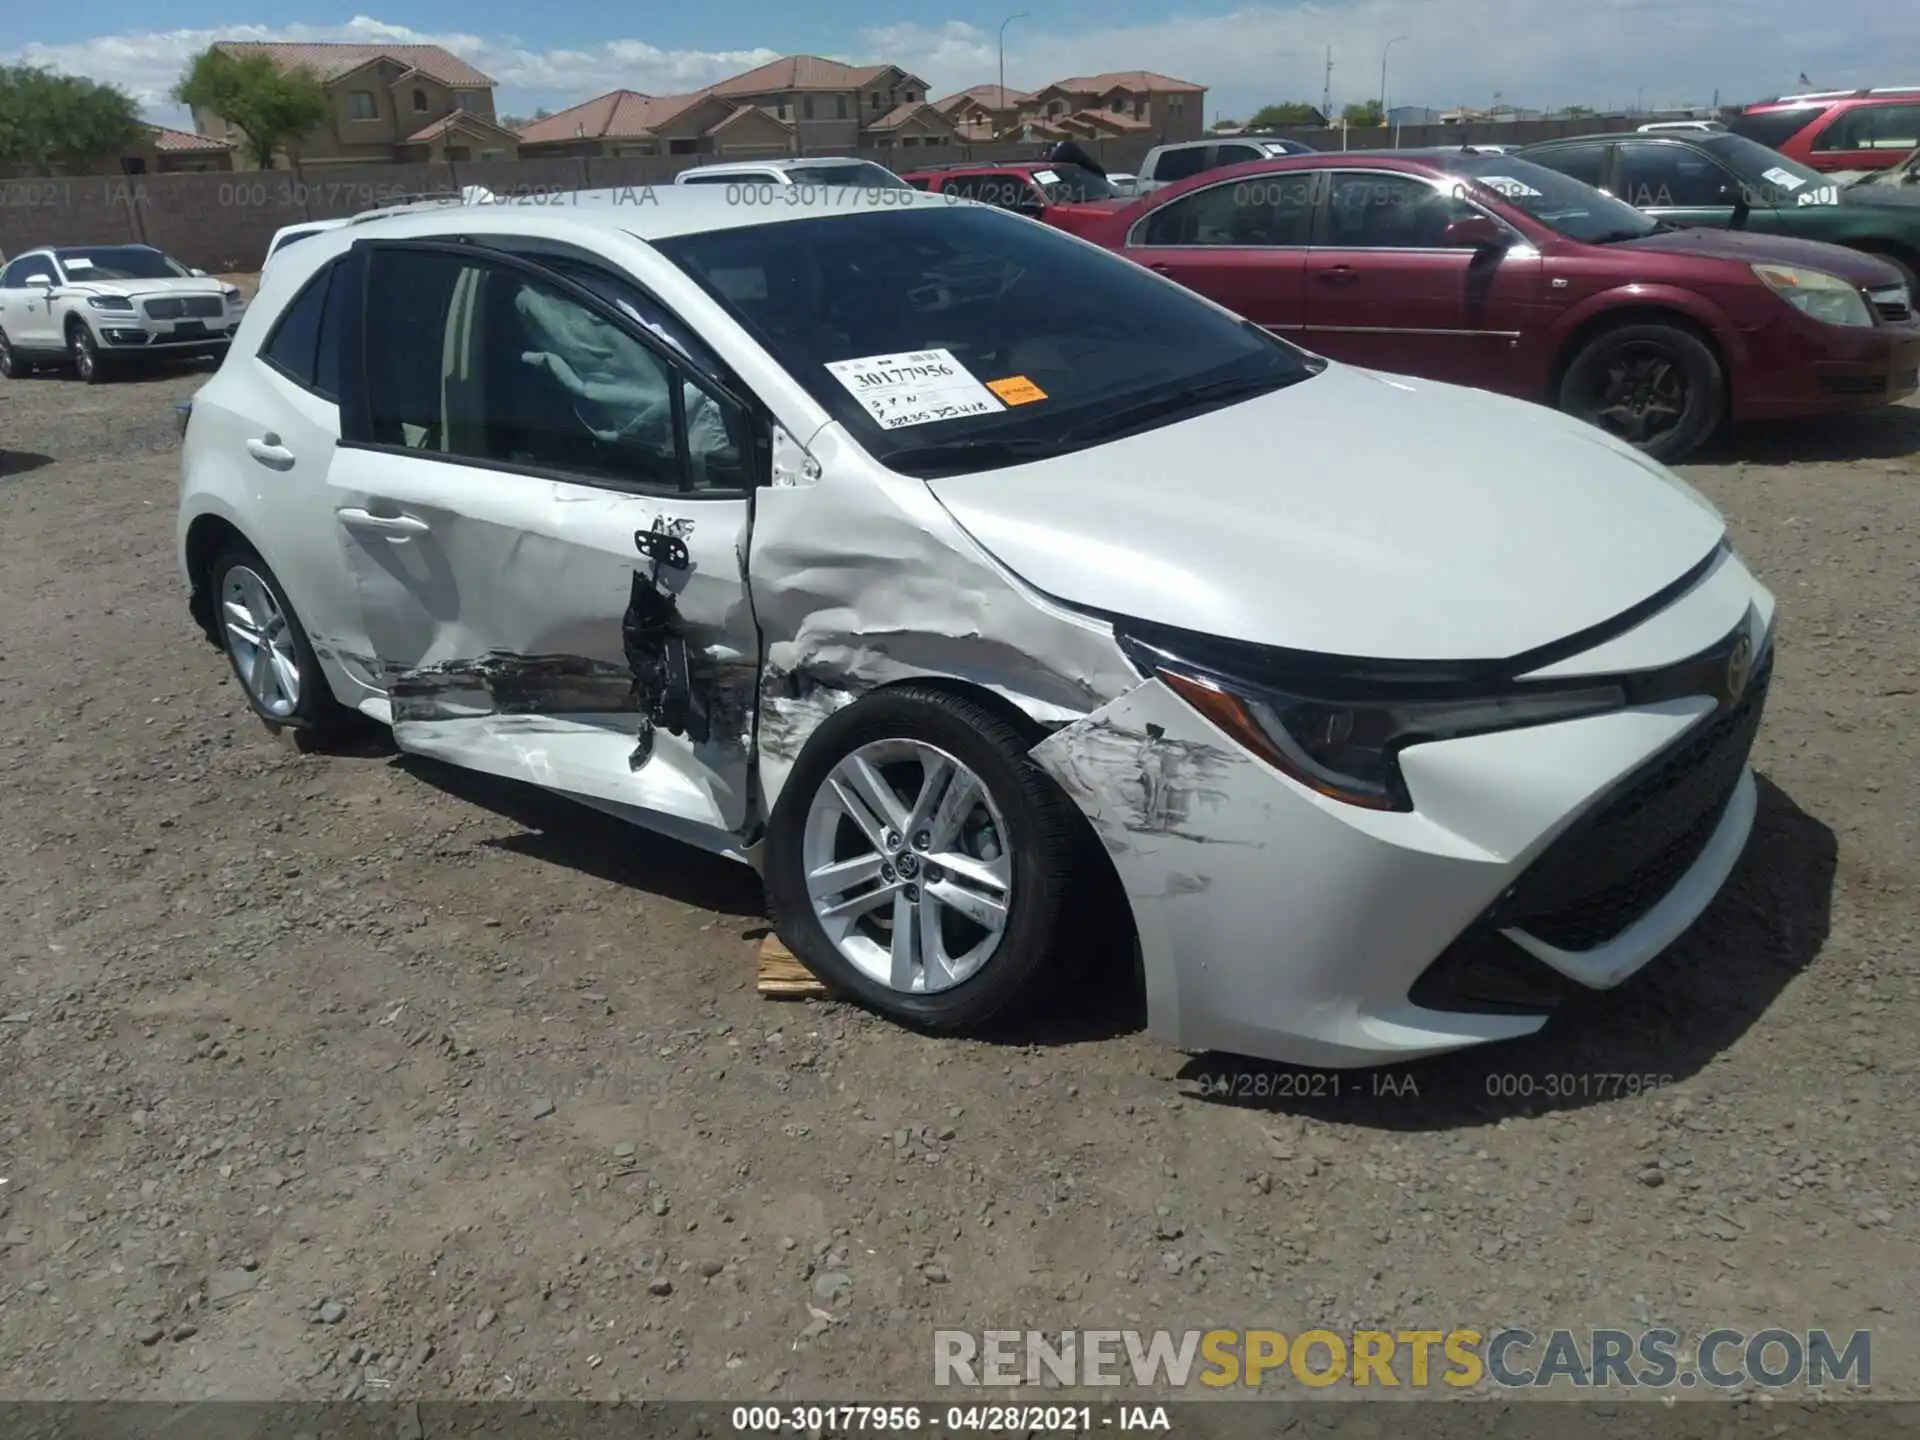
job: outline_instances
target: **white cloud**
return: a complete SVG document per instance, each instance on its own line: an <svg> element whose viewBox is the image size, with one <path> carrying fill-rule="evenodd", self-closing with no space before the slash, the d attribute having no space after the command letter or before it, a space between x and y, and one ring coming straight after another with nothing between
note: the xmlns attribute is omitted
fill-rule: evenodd
<svg viewBox="0 0 1920 1440"><path fill-rule="evenodd" d="M1727 102L1792 89L1803 70L1822 88L1920 76L1920 33L1880 0L1826 0L1813 21L1802 0L1593 0L1544 12L1539 0L1364 0L1340 5L1308 0L1096 29L1052 30L1039 18L1017 20L1006 30L1008 86L1027 89L1070 74L1145 67L1209 86L1208 113L1242 116L1268 100L1321 98L1325 47L1333 46L1335 104L1378 94L1382 43L1398 35L1410 37L1392 50L1388 92L1395 102L1434 105L1508 103L1532 106L1705 103L1717 89ZM108 36L62 45L33 45L0 59L21 59L126 85L156 119L181 120L166 96L187 61L215 38L439 43L498 79L503 112L558 108L620 86L663 94L690 89L775 58L770 49L670 50L637 38L613 38L585 49L537 50L510 36L424 33L362 15L342 25L178 30ZM998 29L951 20L943 25L886 25L817 50L847 60L896 62L923 76L937 95L997 79Z"/></svg>

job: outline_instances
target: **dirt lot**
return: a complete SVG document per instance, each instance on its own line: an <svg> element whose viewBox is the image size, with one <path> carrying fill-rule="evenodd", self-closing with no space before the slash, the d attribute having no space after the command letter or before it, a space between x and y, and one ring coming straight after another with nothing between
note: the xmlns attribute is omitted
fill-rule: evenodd
<svg viewBox="0 0 1920 1440"><path fill-rule="evenodd" d="M1784 632L1772 710L1759 742L1763 816L1735 882L1689 939L1621 992L1586 1003L1530 1042L1317 1088L1293 1073L1158 1049L1117 1004L1041 1018L994 1042L923 1040L834 1004L765 1002L752 989L761 900L752 876L559 802L386 753L301 754L251 721L222 658L189 627L171 550L177 456L171 405L204 378L184 373L95 388L48 377L0 386L0 941L0 1385L12 1397L576 1396L870 1398L929 1394L933 1327L1562 1325L1872 1329L1874 1395L1920 1394L1919 995L1914 962L1920 853L1915 717L1920 705L1920 408L1748 435L1690 474L1730 512L1747 558L1781 596ZM1205 1099L1200 1077L1253 1070L1267 1098Z"/></svg>

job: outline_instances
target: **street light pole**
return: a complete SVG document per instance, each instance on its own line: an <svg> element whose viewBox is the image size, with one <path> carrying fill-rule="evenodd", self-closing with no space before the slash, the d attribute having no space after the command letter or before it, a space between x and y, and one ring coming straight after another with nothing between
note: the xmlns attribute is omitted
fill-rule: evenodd
<svg viewBox="0 0 1920 1440"><path fill-rule="evenodd" d="M1382 50L1380 89L1380 105L1383 125L1387 119L1387 100L1388 96L1387 81L1388 59L1392 46L1410 37L1402 35L1388 40Z"/></svg>
<svg viewBox="0 0 1920 1440"><path fill-rule="evenodd" d="M1004 43L1007 26L1016 20L1029 17L1023 12L1009 16L1003 20L999 28L999 81L998 85L999 99L998 109L1004 113L1006 107L1006 91L1004 73Z"/></svg>

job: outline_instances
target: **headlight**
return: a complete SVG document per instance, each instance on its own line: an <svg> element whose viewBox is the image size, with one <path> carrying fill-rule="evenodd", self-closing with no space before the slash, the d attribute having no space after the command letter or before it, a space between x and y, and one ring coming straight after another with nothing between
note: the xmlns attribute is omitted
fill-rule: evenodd
<svg viewBox="0 0 1920 1440"><path fill-rule="evenodd" d="M1398 764L1398 753L1411 745L1561 721L1621 709L1628 700L1619 686L1514 687L1499 694L1395 697L1388 686L1372 685L1370 695L1342 682L1276 684L1228 676L1128 636L1122 641L1134 664L1163 683L1246 748L1303 785L1332 798L1369 809L1406 811L1412 808ZM1312 694L1315 688L1337 689L1339 695Z"/></svg>
<svg viewBox="0 0 1920 1440"><path fill-rule="evenodd" d="M90 307L106 311L131 312L134 308L132 301L125 297L110 295L89 296L87 302Z"/></svg>
<svg viewBox="0 0 1920 1440"><path fill-rule="evenodd" d="M239 305L243 299L242 293L238 287L228 287L223 293L226 300L230 305Z"/></svg>
<svg viewBox="0 0 1920 1440"><path fill-rule="evenodd" d="M1873 326L1873 317L1861 293L1844 279L1826 273L1797 266L1757 263L1751 267L1756 276L1777 294L1813 318L1835 325L1860 328Z"/></svg>

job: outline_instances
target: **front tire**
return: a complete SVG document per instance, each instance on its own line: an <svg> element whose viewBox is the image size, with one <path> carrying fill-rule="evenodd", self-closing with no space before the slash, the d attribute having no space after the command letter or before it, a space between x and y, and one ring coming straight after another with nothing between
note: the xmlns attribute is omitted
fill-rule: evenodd
<svg viewBox="0 0 1920 1440"><path fill-rule="evenodd" d="M14 351L11 343L4 330L0 330L0 377L9 379L22 378L29 373L30 366Z"/></svg>
<svg viewBox="0 0 1920 1440"><path fill-rule="evenodd" d="M933 1032L971 1028L1039 990L1054 946L1070 875L1074 840L1068 802L1028 755L1031 741L987 706L935 687L906 685L880 691L836 713L821 725L795 765L769 822L765 873L769 904L779 936L823 981L896 1021Z"/></svg>
<svg viewBox="0 0 1920 1440"><path fill-rule="evenodd" d="M271 730L292 729L309 732L317 738L337 731L346 712L335 699L306 634L273 573L253 550L238 545L219 554L206 572L218 636L250 707Z"/></svg>
<svg viewBox="0 0 1920 1440"><path fill-rule="evenodd" d="M100 384L106 379L106 366L100 356L97 343L90 329L83 321L71 327L69 338L70 353L77 376L86 384Z"/></svg>
<svg viewBox="0 0 1920 1440"><path fill-rule="evenodd" d="M1716 431L1725 412L1726 382L1720 362L1708 345L1691 331L1675 325L1648 323L1616 326L1588 340L1570 362L1560 387L1559 408L1629 442L1657 461L1674 462L1697 448Z"/></svg>

